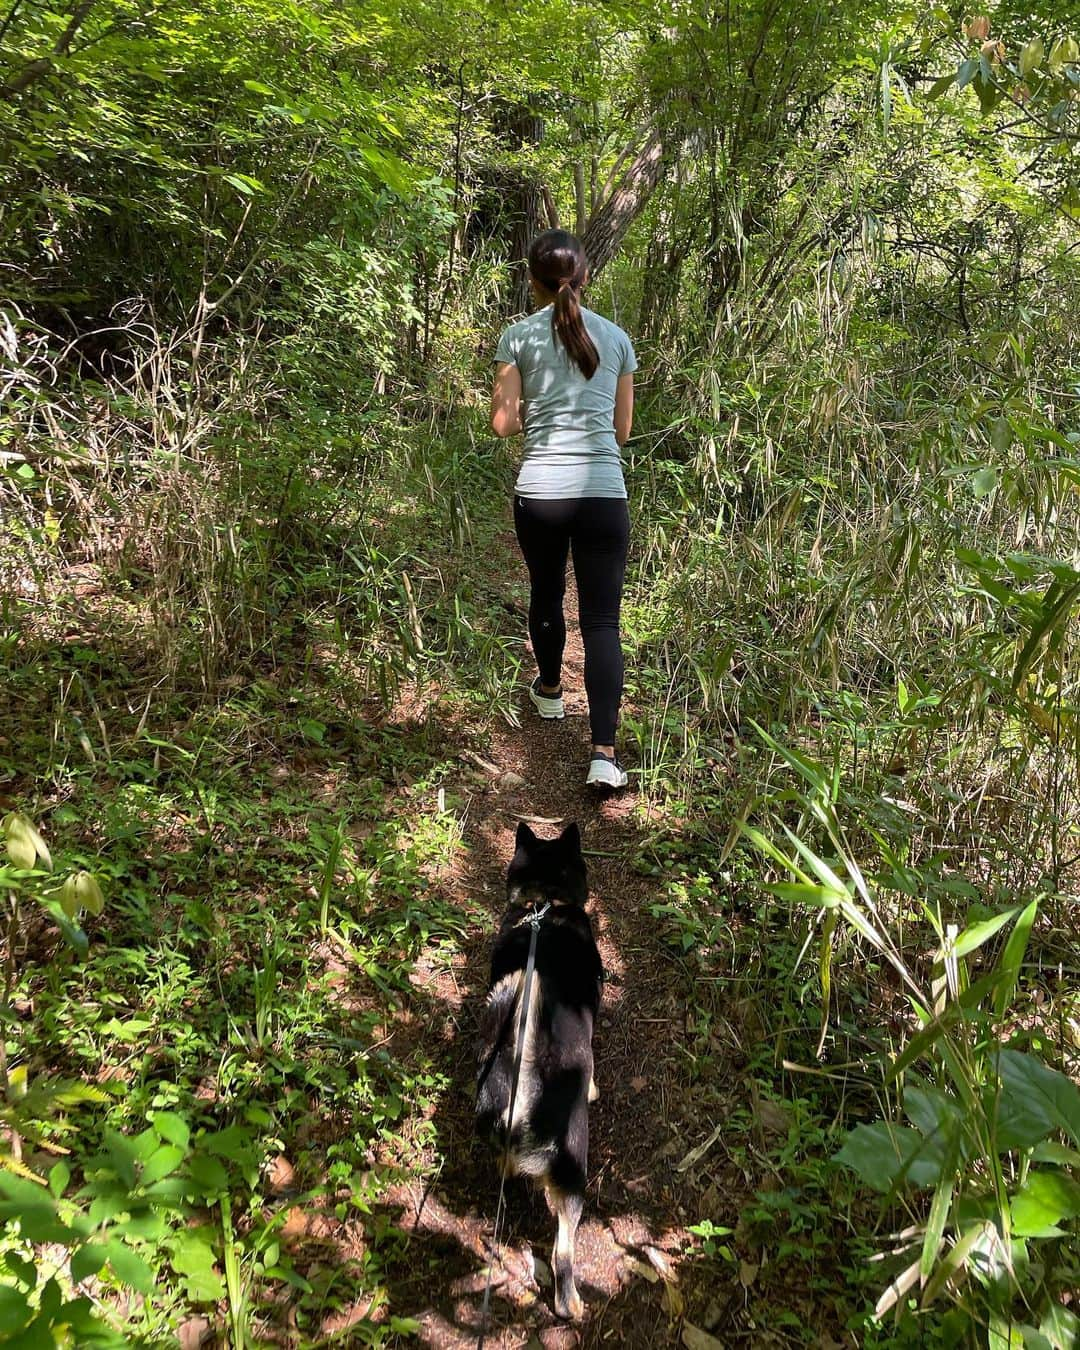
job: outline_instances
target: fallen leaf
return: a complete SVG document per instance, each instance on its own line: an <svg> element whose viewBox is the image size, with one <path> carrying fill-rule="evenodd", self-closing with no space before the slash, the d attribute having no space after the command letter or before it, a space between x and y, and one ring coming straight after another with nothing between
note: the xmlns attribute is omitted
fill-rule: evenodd
<svg viewBox="0 0 1080 1350"><path fill-rule="evenodd" d="M270 1190L276 1195L295 1188L295 1172L293 1166L284 1155L278 1155L269 1162L267 1170L267 1179Z"/></svg>
<svg viewBox="0 0 1080 1350"><path fill-rule="evenodd" d="M650 1264L665 1282L677 1282L677 1276L666 1255L654 1246L649 1245L644 1248L644 1252Z"/></svg>
<svg viewBox="0 0 1080 1350"><path fill-rule="evenodd" d="M759 1271L759 1265L741 1259L739 1269L739 1278L740 1282L744 1288L749 1288L754 1282Z"/></svg>
<svg viewBox="0 0 1080 1350"><path fill-rule="evenodd" d="M687 1350L725 1350L723 1342L687 1322L683 1324L682 1341Z"/></svg>
<svg viewBox="0 0 1080 1350"><path fill-rule="evenodd" d="M664 1281L661 1297L661 1303L664 1310L673 1321L682 1316L684 1309L684 1301L678 1286L672 1282Z"/></svg>
<svg viewBox="0 0 1080 1350"><path fill-rule="evenodd" d="M198 1350L209 1337L212 1331L211 1323L206 1317L196 1316L187 1319L178 1326L177 1334L180 1350Z"/></svg>
<svg viewBox="0 0 1080 1350"><path fill-rule="evenodd" d="M722 1133L724 1124L718 1124L709 1136L702 1144L688 1152L676 1166L677 1171L684 1171L693 1166L702 1159Z"/></svg>
<svg viewBox="0 0 1080 1350"><path fill-rule="evenodd" d="M638 1275L652 1283L658 1283L659 1277L652 1267L628 1255L624 1260L625 1268L630 1272Z"/></svg>
<svg viewBox="0 0 1080 1350"><path fill-rule="evenodd" d="M754 1121L762 1135L786 1136L789 1129L789 1114L780 1104L761 1096L756 1082L751 1080L750 1084L751 1104Z"/></svg>
<svg viewBox="0 0 1080 1350"><path fill-rule="evenodd" d="M647 1085L647 1079L643 1077L634 1077L629 1080L629 1085L632 1090L636 1092L641 1092Z"/></svg>

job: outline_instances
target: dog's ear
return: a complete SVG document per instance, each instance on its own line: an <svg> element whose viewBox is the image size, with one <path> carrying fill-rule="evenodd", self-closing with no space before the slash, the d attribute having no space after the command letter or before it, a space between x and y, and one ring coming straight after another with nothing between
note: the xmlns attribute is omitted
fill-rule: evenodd
<svg viewBox="0 0 1080 1350"><path fill-rule="evenodd" d="M515 841L515 846L517 850L526 849L538 842L537 837L530 827L526 822L523 821L518 824Z"/></svg>
<svg viewBox="0 0 1080 1350"><path fill-rule="evenodd" d="M577 855L581 853L581 835L577 821L570 823L563 831L559 837L559 842L567 852Z"/></svg>

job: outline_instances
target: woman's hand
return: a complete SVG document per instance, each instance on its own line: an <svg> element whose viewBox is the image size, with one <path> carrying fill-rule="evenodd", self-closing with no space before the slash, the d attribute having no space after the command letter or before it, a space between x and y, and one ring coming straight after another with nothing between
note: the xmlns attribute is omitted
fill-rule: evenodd
<svg viewBox="0 0 1080 1350"><path fill-rule="evenodd" d="M497 437L504 438L515 434L523 430L523 411L521 378L519 368L514 363L499 363L496 370L491 406L491 427Z"/></svg>
<svg viewBox="0 0 1080 1350"><path fill-rule="evenodd" d="M614 425L616 441L620 447L626 443L630 436L632 426L634 401L633 374L629 373L619 376L617 383L614 412Z"/></svg>

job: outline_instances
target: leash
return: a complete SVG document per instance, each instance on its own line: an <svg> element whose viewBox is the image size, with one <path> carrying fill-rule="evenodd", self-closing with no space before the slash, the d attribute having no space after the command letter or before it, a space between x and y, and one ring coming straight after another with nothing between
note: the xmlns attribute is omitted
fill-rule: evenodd
<svg viewBox="0 0 1080 1350"><path fill-rule="evenodd" d="M507 1132L503 1167L486 1282L481 1312L481 1325L476 1350L483 1350L489 1315L494 1259L499 1243L499 1231L505 1211L505 1192L510 1150L510 1136L526 1033L538 935L541 921L551 906L550 900L540 909L523 916L517 926L529 925L532 930L523 986L521 1006L522 1010L512 1072L511 1090L507 1115Z"/></svg>

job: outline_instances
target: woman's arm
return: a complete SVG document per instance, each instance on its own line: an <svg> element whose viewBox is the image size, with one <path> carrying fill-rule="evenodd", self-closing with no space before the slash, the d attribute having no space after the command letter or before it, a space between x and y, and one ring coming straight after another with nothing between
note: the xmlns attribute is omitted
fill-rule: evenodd
<svg viewBox="0 0 1080 1350"><path fill-rule="evenodd" d="M497 366L491 404L491 426L497 436L503 438L516 434L523 429L522 389L520 372L516 364L500 362Z"/></svg>
<svg viewBox="0 0 1080 1350"><path fill-rule="evenodd" d="M616 392L614 414L614 425L616 441L621 447L629 438L632 426L634 401L633 374L628 373L618 377Z"/></svg>

